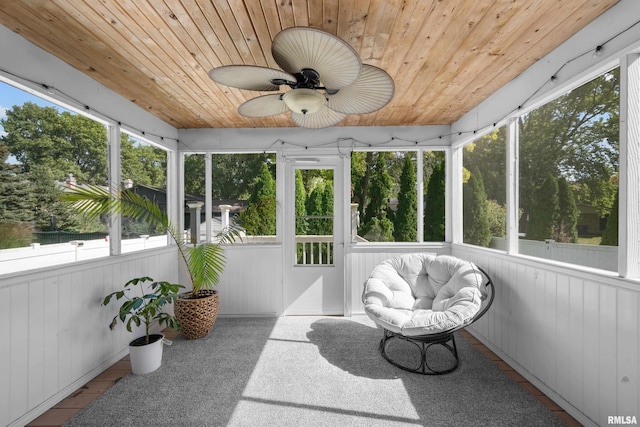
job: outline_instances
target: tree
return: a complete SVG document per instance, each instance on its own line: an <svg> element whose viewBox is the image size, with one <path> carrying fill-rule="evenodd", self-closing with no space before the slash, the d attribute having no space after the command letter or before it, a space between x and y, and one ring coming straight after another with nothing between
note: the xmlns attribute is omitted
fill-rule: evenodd
<svg viewBox="0 0 640 427"><path fill-rule="evenodd" d="M529 113L519 118L520 196L520 206L523 210L521 229L527 229L526 222L528 218L532 218L535 190L540 187L549 175L569 177L576 189L576 201L596 208L604 215L612 204L615 193L615 188L610 179L616 173L618 165L619 103L619 69L614 69Z"/></svg>
<svg viewBox="0 0 640 427"><path fill-rule="evenodd" d="M395 197L399 191L399 184L404 162L404 158L408 153L400 151L401 152L387 152L381 153L369 152L353 152L351 158L352 203L358 203L358 210L360 217L364 219L366 215L366 209L370 202L370 189L373 184L374 173L380 160L383 160L387 175L391 181L389 197ZM426 163L424 167L429 167ZM388 212L389 217L392 212ZM382 154L382 159L380 158L380 154Z"/></svg>
<svg viewBox="0 0 640 427"><path fill-rule="evenodd" d="M125 134L121 135L121 154L122 180L131 179L135 184L139 184L155 188L166 188L166 174L167 156L164 150L148 145L138 143Z"/></svg>
<svg viewBox="0 0 640 427"><path fill-rule="evenodd" d="M69 173L73 173L78 182L104 184L107 179L107 134L104 126L86 117L68 112L60 112L54 107L41 107L34 103L27 102L22 106L13 106L6 114L6 118L0 121L7 134L1 138L19 163L22 173L27 173L36 165L49 167L55 180L63 180Z"/></svg>
<svg viewBox="0 0 640 427"><path fill-rule="evenodd" d="M324 185L316 185L311 192L307 200L306 209L309 216L315 217L324 215L323 201L322 198L323 189ZM321 221L317 218L312 218L309 224L308 233L311 235L318 235L323 234L322 231Z"/></svg>
<svg viewBox="0 0 640 427"><path fill-rule="evenodd" d="M81 224L81 217L72 207L67 204L60 201L59 197L62 192L62 188L56 184L51 171L47 166L34 165L28 175L30 183L29 190L32 196L31 205L31 209L33 209L33 218L35 226L38 231L54 231L58 229L70 231L78 231Z"/></svg>
<svg viewBox="0 0 640 427"><path fill-rule="evenodd" d="M30 183L26 174L16 174L13 168L6 168L0 172L0 194L2 203L0 203L0 223L30 223L34 220L35 214L33 199L34 194L31 193Z"/></svg>
<svg viewBox="0 0 640 427"><path fill-rule="evenodd" d="M468 170L481 170L486 193L489 200L494 200L502 205L506 204L506 128L504 126L482 137L465 147L464 156L464 168Z"/></svg>
<svg viewBox="0 0 640 427"><path fill-rule="evenodd" d="M296 227L296 235L306 235L308 230L308 220L304 218L307 214L306 207L306 192L301 171L300 169L295 169L295 205Z"/></svg>
<svg viewBox="0 0 640 427"><path fill-rule="evenodd" d="M213 199L247 199L251 193L253 184L255 180L262 172L263 165L266 165L273 178L275 175L275 155L271 153L260 154L253 153L249 154L216 154L212 156L212 180L214 184L212 190L212 195Z"/></svg>
<svg viewBox="0 0 640 427"><path fill-rule="evenodd" d="M372 168L371 167L374 157L374 153L369 151L365 152L353 152L351 156L351 172L352 194L352 202L358 204L358 211L360 218L364 218L364 214L366 206L369 202L368 193Z"/></svg>
<svg viewBox="0 0 640 427"><path fill-rule="evenodd" d="M416 176L415 165L410 155L406 154L404 158L404 164L400 180L400 189L398 195L398 200L397 211L394 220L394 235L395 241L406 242L416 241L417 237L417 215Z"/></svg>
<svg viewBox="0 0 640 427"><path fill-rule="evenodd" d="M334 196L333 181L327 183L326 181L323 189L321 199L322 211L322 215L331 218L325 218L320 221L321 225L321 231L320 229L322 235L333 235L333 228L334 206Z"/></svg>
<svg viewBox="0 0 640 427"><path fill-rule="evenodd" d="M487 215L489 222L489 226L491 233L493 237L506 237L506 206L500 204L496 201L491 199L487 199L487 205L488 211Z"/></svg>
<svg viewBox="0 0 640 427"><path fill-rule="evenodd" d="M107 180L107 132L105 126L86 117L66 111L61 112L55 107L42 107L29 101L21 106L13 106L0 122L6 133L0 140L19 163L17 173L29 173L34 167L43 167L50 171L53 180L62 181L71 172L79 183L104 185ZM121 143L122 179L131 179L136 183L156 187L165 187L166 155L161 149L138 143L125 134L121 134Z"/></svg>
<svg viewBox="0 0 640 427"><path fill-rule="evenodd" d="M370 187L368 192L369 196L369 201L366 207L364 218L364 222L369 222L372 218L386 215L387 211L393 183L391 177L388 172L386 162L387 152L380 152L377 156L377 160L372 173Z"/></svg>
<svg viewBox="0 0 640 427"><path fill-rule="evenodd" d="M263 163L259 177L254 182L251 196L249 200L249 205L243 215L242 219L242 223L248 234L259 235L276 235L276 184L267 165Z"/></svg>
<svg viewBox="0 0 640 427"><path fill-rule="evenodd" d="M184 171L185 176L184 181L184 190L185 194L196 195L205 195L205 156L201 154L192 154L184 156Z"/></svg>
<svg viewBox="0 0 640 427"><path fill-rule="evenodd" d="M609 214L607 218L606 226L601 239L600 245L618 246L618 221L619 209L618 205L619 201L619 192L616 192L615 198Z"/></svg>
<svg viewBox="0 0 640 427"><path fill-rule="evenodd" d="M549 175L542 185L534 190L533 203L530 208L531 210L528 227L526 233L526 238L530 240L537 240L554 239L554 227L559 221L559 210L558 183L556 179L553 175Z"/></svg>
<svg viewBox="0 0 640 427"><path fill-rule="evenodd" d="M383 241L393 241L393 223L387 218L387 214L393 183L392 179L387 170L387 152L378 152L374 169L371 173L371 180L369 190L369 201L366 207L362 227L361 225L362 234L370 240L384 239Z"/></svg>
<svg viewBox="0 0 640 427"><path fill-rule="evenodd" d="M554 238L557 242L572 243L577 243L578 239L577 225L579 212L575 202L573 191L565 178L558 179L558 207L559 211L557 224L555 226L555 234Z"/></svg>
<svg viewBox="0 0 640 427"><path fill-rule="evenodd" d="M425 199L424 220L424 241L445 241L445 235L445 169L444 161L436 164L430 177L427 186Z"/></svg>
<svg viewBox="0 0 640 427"><path fill-rule="evenodd" d="M463 236L464 242L479 246L488 247L491 241L491 234L489 226L487 199L481 174L477 170L472 172L468 182L464 185L463 192L464 209L463 222Z"/></svg>

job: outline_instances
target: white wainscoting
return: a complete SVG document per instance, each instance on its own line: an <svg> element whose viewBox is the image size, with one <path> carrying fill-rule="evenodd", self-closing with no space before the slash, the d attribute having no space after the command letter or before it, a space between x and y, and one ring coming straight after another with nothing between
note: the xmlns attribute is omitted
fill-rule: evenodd
<svg viewBox="0 0 640 427"><path fill-rule="evenodd" d="M225 247L227 262L219 284L217 288L220 293L220 316L274 316L282 314L282 288L283 284L282 263L282 245L237 244Z"/></svg>
<svg viewBox="0 0 640 427"><path fill-rule="evenodd" d="M473 261L486 270L493 277L496 287L496 297L492 307L483 318L471 327L471 332L518 371L584 425L608 425L608 416L640 416L640 283L617 278L612 274L581 271L577 269L544 264L523 258L456 244L452 249L453 255Z"/></svg>
<svg viewBox="0 0 640 427"><path fill-rule="evenodd" d="M383 260L400 254L419 251L453 255L473 261L488 271L496 283L496 300L486 316L474 325L471 332L583 424L606 425L608 416L640 414L640 283L619 279L612 275L592 273L464 245L444 244L415 246L353 245L346 247L346 303L351 313L363 313L361 295L364 282L374 267ZM128 353L126 347L132 336L121 327L113 333L106 327L115 312L99 306L103 296L117 289L130 278L145 275L164 280L178 281L176 248L162 248L22 274L5 276L0 283L0 322L6 330L5 340L0 349L0 425L23 426ZM221 295L221 316L269 316L282 314L282 247L278 245L235 245L227 248L227 263L219 288Z"/></svg>
<svg viewBox="0 0 640 427"><path fill-rule="evenodd" d="M177 253L175 248L162 248L73 264L4 277L0 282L0 323L6 333L0 348L0 425L21 426L34 419L127 354L129 340L144 333L138 330L133 337L121 324L115 331L108 330L108 324L119 308L114 305L108 308L100 306L104 295L119 289L131 278L148 275L158 280L176 281L177 277Z"/></svg>

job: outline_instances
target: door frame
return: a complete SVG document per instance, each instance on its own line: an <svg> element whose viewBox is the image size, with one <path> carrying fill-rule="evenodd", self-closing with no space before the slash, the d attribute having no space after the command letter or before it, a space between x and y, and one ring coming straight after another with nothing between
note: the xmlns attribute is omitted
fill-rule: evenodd
<svg viewBox="0 0 640 427"><path fill-rule="evenodd" d="M350 163L348 156L340 155L324 155L309 157L308 153L304 155L287 155L284 160L284 181L283 234L283 260L282 269L283 273L282 310L283 315L296 315L301 313L290 312L288 296L295 269L312 269L312 267L294 265L296 247L295 238L295 169L332 169L334 174L334 228L333 232L334 254L334 262L333 267L322 267L335 269L335 278L341 282L342 309L340 314L336 312L318 313L309 313L320 315L350 315L350 293L347 288L346 281L346 224L345 220L349 213L347 208L349 192L345 191L345 185L349 185L347 167Z"/></svg>

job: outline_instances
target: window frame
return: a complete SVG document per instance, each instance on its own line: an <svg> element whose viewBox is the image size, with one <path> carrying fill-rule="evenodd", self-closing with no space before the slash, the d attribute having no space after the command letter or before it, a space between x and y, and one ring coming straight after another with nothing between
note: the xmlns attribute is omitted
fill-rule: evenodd
<svg viewBox="0 0 640 427"><path fill-rule="evenodd" d="M416 241L406 242L386 241L375 241L359 242L349 239L350 245L362 247L371 246L391 246L398 247L423 245L427 244L440 245L451 242L452 231L451 230L451 205L452 201L451 192L451 158L451 146L434 145L433 146L411 147L395 147L391 148L379 147L352 149L350 154L354 152L414 152L416 156L415 166L416 178L417 212L417 237ZM445 237L443 241L424 241L424 203L425 179L423 171L424 169L424 152L444 152L445 172ZM348 183L345 183L345 196L351 205L351 154L348 160ZM352 224L344 224L350 229Z"/></svg>

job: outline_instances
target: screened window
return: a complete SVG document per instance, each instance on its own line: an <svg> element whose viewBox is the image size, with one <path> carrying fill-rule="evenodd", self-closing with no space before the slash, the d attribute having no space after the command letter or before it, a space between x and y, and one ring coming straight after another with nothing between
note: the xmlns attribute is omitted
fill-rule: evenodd
<svg viewBox="0 0 640 427"><path fill-rule="evenodd" d="M79 215L68 205L58 200L58 196L69 186L88 184L103 185L107 180L107 132L104 125L86 117L79 115L6 84L0 84L0 271L6 273L109 255L106 224L99 220L89 221Z"/></svg>
<svg viewBox="0 0 640 427"><path fill-rule="evenodd" d="M259 243L274 242L276 238L276 158L274 153L243 153L239 154L211 154L212 205L211 210L211 236L212 240L228 226L234 223L239 224L242 230L242 240L236 240L235 244L246 243ZM206 183L205 178L207 157L202 153L185 156L185 233L192 235L194 229L200 233L200 241L206 240Z"/></svg>
<svg viewBox="0 0 640 427"><path fill-rule="evenodd" d="M162 211L166 213L167 209L167 155L164 150L133 136L121 133L121 170L122 186L158 204ZM121 253L156 247L166 246L168 241L166 231L156 226L150 225L146 222L123 217L121 233L122 241Z"/></svg>
<svg viewBox="0 0 640 427"><path fill-rule="evenodd" d="M426 242L436 242L445 241L445 223L446 195L445 179L446 175L446 159L444 151L423 151L423 158L424 196L424 205L423 240Z"/></svg>
<svg viewBox="0 0 640 427"><path fill-rule="evenodd" d="M463 242L485 247L505 248L506 226L506 127L501 127L466 146L463 153Z"/></svg>
<svg viewBox="0 0 640 427"><path fill-rule="evenodd" d="M617 270L617 204L619 140L619 69L614 69L519 118L519 203L522 213L519 224L519 253L609 270Z"/></svg>
<svg viewBox="0 0 640 427"><path fill-rule="evenodd" d="M351 158L351 216L352 240L358 242L402 242L445 241L445 153L441 151L420 150L418 151L381 151L353 152ZM422 225L422 235L418 234ZM422 169L417 171L421 163Z"/></svg>

